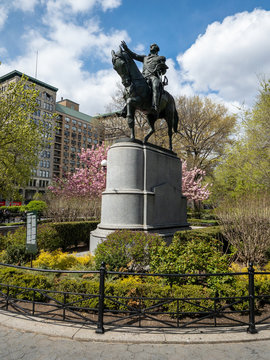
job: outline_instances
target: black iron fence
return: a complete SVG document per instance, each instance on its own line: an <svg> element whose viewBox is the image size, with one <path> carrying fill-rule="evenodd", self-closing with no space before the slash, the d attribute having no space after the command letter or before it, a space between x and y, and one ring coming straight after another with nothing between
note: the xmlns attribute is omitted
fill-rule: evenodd
<svg viewBox="0 0 270 360"><path fill-rule="evenodd" d="M0 263L0 266L23 269L32 272L37 272L59 274L81 274L95 277L97 286L91 289L91 293L68 291L59 291L13 285L5 283L0 283L0 309L46 318L71 322L77 322L96 326L96 332L102 334L105 330L117 327L129 326L150 327L158 328L165 327L178 328L207 326L246 326L249 333L253 334L257 332L256 326L260 324L270 324L270 311L267 310L270 306L263 312L258 311L255 306L257 302L269 303L270 294L256 294L255 277L259 275L269 276L270 272L261 272L255 271L251 263L247 272L204 274L161 274L118 272L107 271L104 262L99 271L70 271L37 269ZM242 276L247 280L248 290L246 296L221 296L217 290L212 296L177 296L172 291L172 296L149 297L144 295L132 295L124 296L108 291L106 284L108 277L118 277L123 278L134 277L156 277L170 279L214 278L235 277ZM187 310L189 305L192 310Z"/></svg>

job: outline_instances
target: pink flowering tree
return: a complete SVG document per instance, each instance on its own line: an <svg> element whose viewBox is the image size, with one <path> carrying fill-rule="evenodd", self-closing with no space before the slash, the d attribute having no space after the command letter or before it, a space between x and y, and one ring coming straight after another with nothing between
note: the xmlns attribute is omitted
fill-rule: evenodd
<svg viewBox="0 0 270 360"><path fill-rule="evenodd" d="M103 146L105 145L101 145L96 147L96 149L89 149L85 150L84 147L79 155L80 159L81 168L77 168L73 174L69 174L65 179L55 179L55 184L49 187L52 192L57 195L64 195L68 197L74 197L74 196L91 198L94 197L100 197L102 192L105 188L106 176L106 168L100 163L107 158L107 151L108 149Z"/></svg>
<svg viewBox="0 0 270 360"><path fill-rule="evenodd" d="M196 167L190 170L187 169L187 164L185 160L182 165L182 191L183 195L187 197L188 200L193 200L195 204L201 201L208 199L210 195L209 184L203 185L202 186L202 181L205 175L205 171L202 170Z"/></svg>
<svg viewBox="0 0 270 360"><path fill-rule="evenodd" d="M102 192L105 188L106 178L106 167L102 166L102 161L106 159L108 149L103 144L93 149L82 149L80 155L79 153L81 167L76 169L76 171L72 174L68 174L66 178L62 179L58 178L54 179L54 184L49 187L52 196L48 195L49 208L51 209L50 217L56 218L60 221L75 220L80 217L86 218L93 217L98 218L100 215L100 201Z"/></svg>

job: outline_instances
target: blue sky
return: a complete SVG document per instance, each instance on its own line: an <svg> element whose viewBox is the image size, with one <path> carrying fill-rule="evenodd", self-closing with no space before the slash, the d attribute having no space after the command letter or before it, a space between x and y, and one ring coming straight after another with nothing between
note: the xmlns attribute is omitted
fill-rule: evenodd
<svg viewBox="0 0 270 360"><path fill-rule="evenodd" d="M81 104L81 111L92 115L106 111L115 92L120 79L112 68L110 51L118 47L121 40L125 40L130 48L140 53L148 53L149 45L155 41L161 49L160 54L166 56L169 67L167 75L169 82L168 90L175 96L209 95L215 101L223 103L233 112L244 103L249 106L254 102L260 77L270 78L270 1L240 0L121 0L0 0L0 58L2 62L0 69L0 76L15 69L31 76L35 75L36 55L38 51L38 78L58 88L58 97L69 98Z"/></svg>

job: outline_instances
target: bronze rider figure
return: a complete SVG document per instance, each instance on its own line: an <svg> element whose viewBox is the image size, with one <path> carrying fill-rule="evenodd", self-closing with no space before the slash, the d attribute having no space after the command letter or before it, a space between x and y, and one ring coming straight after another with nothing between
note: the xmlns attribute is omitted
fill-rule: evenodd
<svg viewBox="0 0 270 360"><path fill-rule="evenodd" d="M167 85L167 79L165 76L165 81L166 82L162 83L162 75L165 74L168 67L165 63L167 59L163 56L159 56L158 53L160 50L157 44L152 44L150 47L150 51L149 55L139 55L131 51L128 47L124 41L122 41L121 44L124 50L134 59L143 63L143 69L142 74L150 85L152 89L152 112L158 115L158 110L161 96L163 87L163 85Z"/></svg>

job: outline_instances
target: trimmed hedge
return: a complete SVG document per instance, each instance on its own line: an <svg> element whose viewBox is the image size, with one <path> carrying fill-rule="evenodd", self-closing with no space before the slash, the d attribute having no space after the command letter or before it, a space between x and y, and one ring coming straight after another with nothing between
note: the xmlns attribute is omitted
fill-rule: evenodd
<svg viewBox="0 0 270 360"><path fill-rule="evenodd" d="M96 229L99 221L86 221L82 222L73 222L51 223L42 224L38 226L38 248L48 251L51 251L59 249L66 251L70 247L77 247L81 243L88 245L89 241L90 232Z"/></svg>
<svg viewBox="0 0 270 360"><path fill-rule="evenodd" d="M188 222L189 224L193 226L218 226L218 224L217 220L210 219L208 220L204 219L190 218L189 217Z"/></svg>
<svg viewBox="0 0 270 360"><path fill-rule="evenodd" d="M17 206L13 205L15 206L2 206L1 205L0 210L5 211L3 210L8 210L10 213L15 214L19 214L20 216L21 207L23 206Z"/></svg>
<svg viewBox="0 0 270 360"><path fill-rule="evenodd" d="M195 229L184 231L179 231L174 234L174 239L178 239L180 241L185 241L192 240L195 236L196 238L200 238L203 240L210 240L214 238L215 239L222 241L224 240L224 238L222 234L222 230L221 226L210 226L212 227L207 227Z"/></svg>
<svg viewBox="0 0 270 360"><path fill-rule="evenodd" d="M96 229L98 222L96 221L86 221L84 222L51 223L47 223L38 225L37 235L38 249L39 250L53 251L59 249L65 251L69 248L78 246L78 244L83 244L88 245L90 232ZM4 250L9 254L13 253L13 249L17 247L21 251L14 253L15 256L9 256L9 260L5 261L8 263L25 263L28 258L22 250L25 249L26 235L26 230L25 226L21 226L13 233L9 232L6 236L0 236L0 251Z"/></svg>

